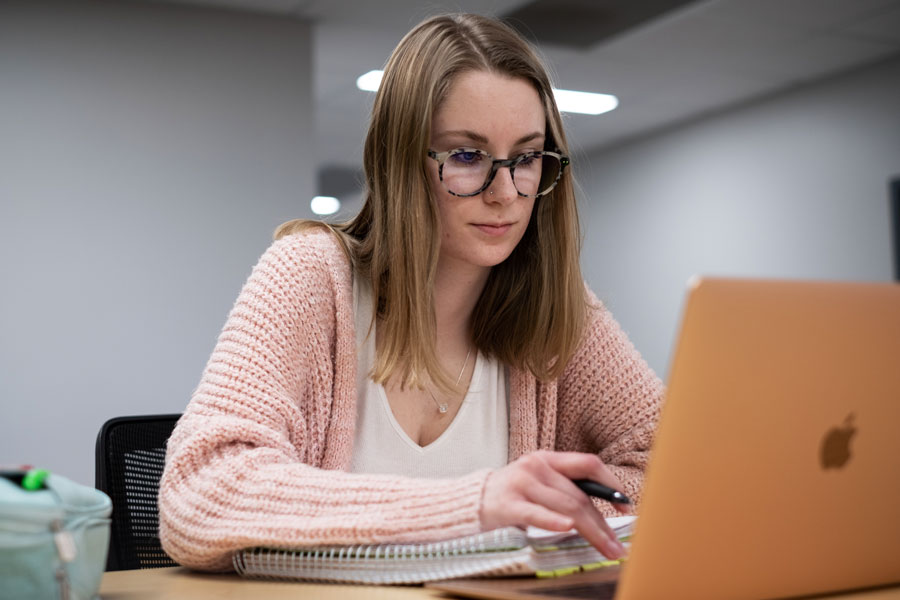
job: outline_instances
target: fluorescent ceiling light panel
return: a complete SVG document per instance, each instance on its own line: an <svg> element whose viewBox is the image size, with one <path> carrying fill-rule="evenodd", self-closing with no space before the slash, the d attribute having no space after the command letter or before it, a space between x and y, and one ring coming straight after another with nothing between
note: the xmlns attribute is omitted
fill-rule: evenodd
<svg viewBox="0 0 900 600"><path fill-rule="evenodd" d="M323 216L333 214L340 210L340 202L337 198L329 196L317 196L312 199L310 206L314 214Z"/></svg>
<svg viewBox="0 0 900 600"><path fill-rule="evenodd" d="M377 91L383 75L383 71L379 70L372 70L358 77L356 84L358 88L363 91L373 92Z"/></svg>
<svg viewBox="0 0 900 600"><path fill-rule="evenodd" d="M614 110L618 105L618 99L613 95L568 90L554 89L553 92L559 110L563 112L597 115Z"/></svg>
<svg viewBox="0 0 900 600"><path fill-rule="evenodd" d="M555 89L553 91L559 110L563 112L596 115L611 111L618 106L618 99L614 95ZM372 70L359 77L356 82L359 89L365 91L374 92L378 90L384 71Z"/></svg>

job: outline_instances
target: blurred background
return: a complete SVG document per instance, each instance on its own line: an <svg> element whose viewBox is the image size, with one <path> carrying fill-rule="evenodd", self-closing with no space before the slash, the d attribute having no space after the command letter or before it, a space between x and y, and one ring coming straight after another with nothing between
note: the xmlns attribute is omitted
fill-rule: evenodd
<svg viewBox="0 0 900 600"><path fill-rule="evenodd" d="M341 207L328 219L346 219L359 209L362 147L373 95L357 88L356 78L383 65L393 47L412 26L431 14L466 10L504 17L537 45L551 69L556 88L614 94L618 108L600 115L564 114L580 193L584 276L661 378L667 375L687 280L694 274L890 282L897 267L889 187L900 174L900 0L457 0L453 2L317 0L90 1L0 0L0 463L41 465L84 483L93 483L93 444L102 422L114 416L183 411L239 289L283 220L314 217L310 202L316 195L337 197Z"/></svg>

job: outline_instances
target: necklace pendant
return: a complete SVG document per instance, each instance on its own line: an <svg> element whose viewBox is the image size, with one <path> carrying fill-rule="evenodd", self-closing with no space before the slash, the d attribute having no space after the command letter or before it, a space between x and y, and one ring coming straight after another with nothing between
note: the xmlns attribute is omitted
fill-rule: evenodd
<svg viewBox="0 0 900 600"><path fill-rule="evenodd" d="M439 411L442 415L448 412L448 404L446 403L440 403L438 409L439 407Z"/></svg>

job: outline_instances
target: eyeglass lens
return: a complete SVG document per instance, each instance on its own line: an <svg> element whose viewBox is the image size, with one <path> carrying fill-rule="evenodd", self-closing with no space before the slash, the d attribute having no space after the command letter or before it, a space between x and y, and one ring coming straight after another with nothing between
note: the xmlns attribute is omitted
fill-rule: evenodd
<svg viewBox="0 0 900 600"><path fill-rule="evenodd" d="M442 178L445 186L450 192L460 195L472 194L484 187L491 173L493 160L489 155L477 152L462 150L450 154L443 163ZM510 168L514 184L519 193L531 196L546 192L554 186L561 168L559 159L551 155L544 154L540 156L527 156Z"/></svg>

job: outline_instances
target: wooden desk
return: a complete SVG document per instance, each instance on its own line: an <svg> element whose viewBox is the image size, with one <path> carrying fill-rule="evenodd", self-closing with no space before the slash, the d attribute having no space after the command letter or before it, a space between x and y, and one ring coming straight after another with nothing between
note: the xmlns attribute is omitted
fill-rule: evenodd
<svg viewBox="0 0 900 600"><path fill-rule="evenodd" d="M415 600L431 598L447 598L440 593L417 586L368 586L321 584L244 579L234 574L207 574L194 572L180 567L107 572L103 577L100 590L100 599L105 600L235 600L325 599L358 600L382 599Z"/></svg>
<svg viewBox="0 0 900 600"><path fill-rule="evenodd" d="M214 575L198 573L179 567L167 568L109 572L104 575L100 590L100 599L105 600L244 600L318 599L365 600L378 599L385 600L392 599L407 600L436 599L449 597L440 592L421 587L336 585L269 581L243 579L234 574ZM900 600L900 586L827 597L834 600Z"/></svg>

